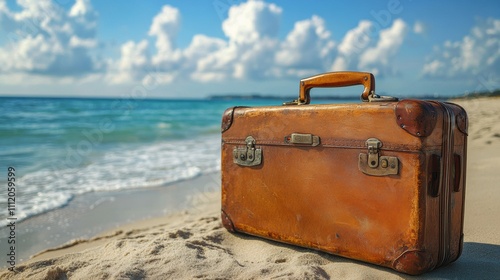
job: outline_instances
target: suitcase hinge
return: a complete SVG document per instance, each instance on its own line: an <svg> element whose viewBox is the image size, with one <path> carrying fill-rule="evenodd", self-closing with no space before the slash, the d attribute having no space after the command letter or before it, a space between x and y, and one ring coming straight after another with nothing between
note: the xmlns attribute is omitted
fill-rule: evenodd
<svg viewBox="0 0 500 280"><path fill-rule="evenodd" d="M383 156L378 155L382 146L382 142L375 138L370 138L366 141L366 145L368 149L368 153L366 154L363 153L359 154L359 162L358 164L359 170L368 175L379 176L393 175L398 174L399 166L399 162L397 157Z"/></svg>
<svg viewBox="0 0 500 280"><path fill-rule="evenodd" d="M245 140L246 143L246 147L238 147L234 148L233 153L233 162L239 165L244 166L256 166L261 164L262 158L262 150L259 148L255 148L255 140L252 136L248 136Z"/></svg>

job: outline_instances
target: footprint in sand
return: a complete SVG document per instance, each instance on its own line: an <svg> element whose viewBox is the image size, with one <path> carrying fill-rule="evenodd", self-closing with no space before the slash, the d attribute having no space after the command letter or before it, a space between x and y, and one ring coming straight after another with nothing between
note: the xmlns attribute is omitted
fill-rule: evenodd
<svg viewBox="0 0 500 280"><path fill-rule="evenodd" d="M178 231L169 233L169 237L172 238L176 238L180 237L184 239L186 239L190 238L193 234L189 231L177 230Z"/></svg>

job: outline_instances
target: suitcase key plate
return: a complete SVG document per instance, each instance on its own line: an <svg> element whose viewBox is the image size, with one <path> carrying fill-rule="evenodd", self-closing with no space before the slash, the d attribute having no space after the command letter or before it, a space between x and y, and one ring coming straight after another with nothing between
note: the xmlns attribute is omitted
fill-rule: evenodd
<svg viewBox="0 0 500 280"><path fill-rule="evenodd" d="M320 140L319 136L313 135L311 134L293 133L291 135L285 136L284 141L285 143L290 144L306 145L313 146L317 146L320 144Z"/></svg>

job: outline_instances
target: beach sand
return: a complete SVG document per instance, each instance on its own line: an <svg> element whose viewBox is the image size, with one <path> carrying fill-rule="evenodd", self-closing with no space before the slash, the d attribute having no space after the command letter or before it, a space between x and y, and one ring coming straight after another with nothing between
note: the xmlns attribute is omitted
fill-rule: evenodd
<svg viewBox="0 0 500 280"><path fill-rule="evenodd" d="M196 279L328 279L332 278L367 279L498 279L500 274L500 187L499 183L500 147L500 98L479 98L455 101L466 109L470 118L465 224L464 230L465 238L463 255L455 263L417 277L401 274L388 269L323 253L273 242L241 234L231 234L224 229L219 221L220 198L217 192L199 192L192 202L197 206L185 211L131 224L102 234L94 238L74 241L64 246L39 253L29 260L16 266L16 274L3 269L0 273L0 279Z"/></svg>

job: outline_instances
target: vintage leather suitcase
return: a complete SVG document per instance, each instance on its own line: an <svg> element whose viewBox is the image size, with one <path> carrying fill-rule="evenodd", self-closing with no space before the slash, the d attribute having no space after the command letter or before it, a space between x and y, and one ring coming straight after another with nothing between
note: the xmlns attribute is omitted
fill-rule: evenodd
<svg viewBox="0 0 500 280"><path fill-rule="evenodd" d="M225 110L222 121L222 222L229 231L245 233L287 243L315 249L350 258L388 267L400 272L417 275L455 261L462 252L467 135L468 119L465 111L457 105L435 101L407 100L398 101L394 98L374 94L374 78L372 74L359 72L332 72L301 80L299 99L281 106L261 107L236 107ZM364 85L361 104L332 104L310 105L310 88L358 85Z"/></svg>

